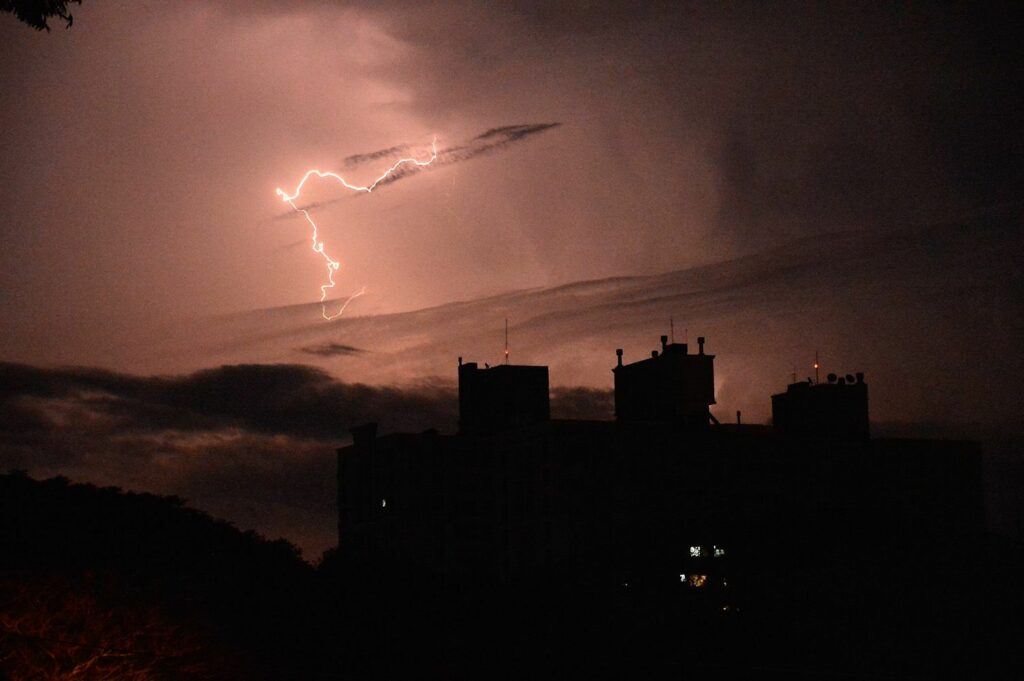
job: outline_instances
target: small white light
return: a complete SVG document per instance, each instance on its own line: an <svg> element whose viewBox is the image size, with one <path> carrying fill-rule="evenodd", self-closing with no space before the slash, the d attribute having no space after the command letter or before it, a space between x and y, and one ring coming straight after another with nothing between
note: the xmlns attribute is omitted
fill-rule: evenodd
<svg viewBox="0 0 1024 681"><path fill-rule="evenodd" d="M381 502L382 508L385 507L386 507L387 502L385 501L387 500L382 498L382 504Z"/></svg>

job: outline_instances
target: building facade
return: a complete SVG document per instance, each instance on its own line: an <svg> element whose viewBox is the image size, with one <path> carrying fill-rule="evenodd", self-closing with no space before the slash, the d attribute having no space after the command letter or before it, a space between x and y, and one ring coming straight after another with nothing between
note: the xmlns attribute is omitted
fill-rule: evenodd
<svg viewBox="0 0 1024 681"><path fill-rule="evenodd" d="M731 607L775 552L813 551L826 544L846 545L848 541L895 542L923 522L970 532L982 528L980 452L973 443L868 439L867 386L861 376L851 384L795 385L772 399L776 426L718 424L709 413L714 401L713 355L705 354L703 337L695 354L662 338L662 350L634 364L623 364L621 350L614 370L616 419L612 421L551 420L547 368L505 365L481 369L473 363L459 365L460 430L453 435L436 432L378 434L373 423L352 429L353 444L338 450L339 551L350 557L387 562L449 582L486 584L542 579L714 595L715 607Z"/></svg>

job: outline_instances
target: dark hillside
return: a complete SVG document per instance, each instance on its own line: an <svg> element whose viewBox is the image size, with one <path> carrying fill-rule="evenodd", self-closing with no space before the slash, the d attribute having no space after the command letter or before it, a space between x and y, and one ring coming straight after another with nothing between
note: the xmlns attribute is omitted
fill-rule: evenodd
<svg viewBox="0 0 1024 681"><path fill-rule="evenodd" d="M126 678L279 678L295 673L296 660L310 660L304 648L312 643L308 635L313 569L302 561L296 548L285 541L269 541L185 506L183 500L72 483L61 477L39 481L17 472L0 476L0 590L3 600L0 643L11 679L46 677L41 662L53 665L54 678L95 678L71 673L85 663L97 676L115 661L114 676Z"/></svg>

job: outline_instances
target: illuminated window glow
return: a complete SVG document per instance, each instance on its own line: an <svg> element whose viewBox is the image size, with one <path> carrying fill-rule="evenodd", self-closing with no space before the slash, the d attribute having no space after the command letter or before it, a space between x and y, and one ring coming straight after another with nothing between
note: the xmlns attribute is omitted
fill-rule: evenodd
<svg viewBox="0 0 1024 681"><path fill-rule="evenodd" d="M689 546L689 553L690 557L701 557L702 551L700 546Z"/></svg>
<svg viewBox="0 0 1024 681"><path fill-rule="evenodd" d="M701 588L705 586L707 582L707 576L694 574L689 576L688 584L692 587L697 588Z"/></svg>

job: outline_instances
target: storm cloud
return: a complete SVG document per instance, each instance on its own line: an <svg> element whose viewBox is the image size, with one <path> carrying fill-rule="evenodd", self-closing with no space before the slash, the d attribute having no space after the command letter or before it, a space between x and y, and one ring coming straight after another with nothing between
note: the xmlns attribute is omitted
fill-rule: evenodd
<svg viewBox="0 0 1024 681"><path fill-rule="evenodd" d="M353 314L391 314L521 289L706 266L832 232L887 232L955 220L973 210L1013 199L1024 180L1022 78L1015 27L1021 24L1020 4L924 5L753 3L398 3L141 2L132 10L99 0L76 9L73 30L39 34L8 16L0 16L0 88L13 93L0 126L0 214L3 358L30 363L98 364L145 373L155 367L110 365L107 356L184 319L316 301L324 272L309 248L281 248L308 235L302 222L270 220L285 208L275 193L313 168L350 168L357 182L377 175L380 162L426 148L435 133L449 162L369 198L321 205L324 238L342 264L338 291L369 290L350 310ZM507 151L487 154L489 143L510 140Z"/></svg>
<svg viewBox="0 0 1024 681"><path fill-rule="evenodd" d="M88 410L105 424L111 434L166 431L199 432L222 428L235 428L249 431L337 441L345 438L349 427L377 420L385 430L410 430L451 425L452 389L442 387L398 390L394 388L343 383L322 370L304 365L238 365L198 371L184 376L160 377L141 377L89 368L49 369L6 363L0 365L0 392L8 409L25 399L30 404L66 401Z"/></svg>
<svg viewBox="0 0 1024 681"><path fill-rule="evenodd" d="M1020 188L1024 182L1024 75L1018 55L1021 3L898 5L854 3L678 3L140 2L89 1L76 10L73 29L41 33L0 14L0 88L10 96L0 112L0 296L4 461L38 472L192 497L213 513L318 547L332 534L333 453L348 426L374 419L386 430L453 427L455 358L500 361L503 319L511 318L513 362L550 364L553 386L572 386L552 413L606 412L613 348L643 357L673 317L677 328L706 335L716 359L718 413L765 421L771 395L818 350L840 371L865 370L872 385L872 418L905 422L1019 424L1017 377L1021 375ZM317 303L325 271L302 222L271 219L284 208L275 192L313 167L346 169L360 182L389 159L426 150L436 133L441 154L437 166L368 200L336 201L337 193L311 191L323 236L340 262L338 292L368 289L344 318L326 324ZM108 370L41 367L99 365ZM296 536L318 526L319 539Z"/></svg>
<svg viewBox="0 0 1024 681"><path fill-rule="evenodd" d="M335 542L335 448L348 442L347 428L370 421L378 422L383 431L406 430L417 432L429 427L453 428L454 391L446 386L402 390L343 383L314 368L300 365L243 365L219 367L182 376L143 377L85 368L49 369L6 363L0 365L0 468L23 469L36 476L65 475L75 480L184 497L201 509L272 537L284 536L302 546L311 560Z"/></svg>
<svg viewBox="0 0 1024 681"><path fill-rule="evenodd" d="M184 497L194 506L272 538L284 537L300 545L310 561L336 542L336 448L349 442L348 428L368 422L377 422L382 432L419 432L432 427L449 433L455 430L457 398L453 386L438 381L400 388L344 383L316 368L300 365L228 365L178 376L138 376L86 368L44 368L0 362L0 470L22 469L37 477L64 475L74 480ZM577 418L607 418L608 396L598 390L555 390L553 412Z"/></svg>

